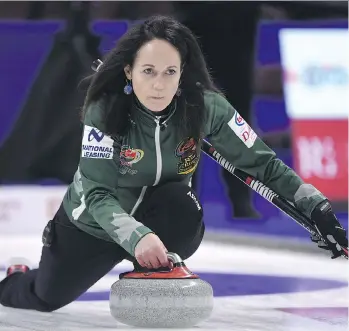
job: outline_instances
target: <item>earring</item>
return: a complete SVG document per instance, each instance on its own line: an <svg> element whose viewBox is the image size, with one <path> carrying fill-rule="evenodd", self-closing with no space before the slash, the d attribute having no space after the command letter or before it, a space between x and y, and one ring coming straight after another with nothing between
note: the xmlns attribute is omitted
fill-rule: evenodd
<svg viewBox="0 0 349 331"><path fill-rule="evenodd" d="M124 88L124 93L128 95L130 95L132 93L133 89L130 81L126 80L126 86Z"/></svg>
<svg viewBox="0 0 349 331"><path fill-rule="evenodd" d="M176 92L176 95L179 96L181 95L182 91L179 87Z"/></svg>

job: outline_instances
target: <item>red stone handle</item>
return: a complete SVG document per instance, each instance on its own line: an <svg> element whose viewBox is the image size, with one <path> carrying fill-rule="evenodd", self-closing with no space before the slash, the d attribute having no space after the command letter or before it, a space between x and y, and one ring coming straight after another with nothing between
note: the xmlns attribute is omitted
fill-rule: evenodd
<svg viewBox="0 0 349 331"><path fill-rule="evenodd" d="M199 276L193 273L185 266L183 262L182 261L182 265L178 266L175 265L170 271L160 271L138 272L131 272L124 274L123 278L128 279L197 279L200 277Z"/></svg>
<svg viewBox="0 0 349 331"><path fill-rule="evenodd" d="M183 261L180 256L175 253L167 252L168 259L173 263L173 267L168 271L148 271L130 272L123 274L122 278L131 279L199 279L199 276L193 273L188 269Z"/></svg>

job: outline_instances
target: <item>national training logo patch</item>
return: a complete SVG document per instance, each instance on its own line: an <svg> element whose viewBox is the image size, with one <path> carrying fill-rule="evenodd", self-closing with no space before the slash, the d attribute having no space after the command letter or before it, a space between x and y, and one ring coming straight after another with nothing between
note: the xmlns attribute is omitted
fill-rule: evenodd
<svg viewBox="0 0 349 331"><path fill-rule="evenodd" d="M187 174L194 171L196 169L199 159L199 157L197 153L197 143L194 138L186 138L179 143L175 151L175 156L180 159L179 160L177 167L177 173L180 174Z"/></svg>
<svg viewBox="0 0 349 331"><path fill-rule="evenodd" d="M84 131L82 143L82 152L81 156L84 158L107 159L113 159L113 151L114 153L113 142L114 142L112 138L106 135L98 129L91 126L85 125L84 127Z"/></svg>

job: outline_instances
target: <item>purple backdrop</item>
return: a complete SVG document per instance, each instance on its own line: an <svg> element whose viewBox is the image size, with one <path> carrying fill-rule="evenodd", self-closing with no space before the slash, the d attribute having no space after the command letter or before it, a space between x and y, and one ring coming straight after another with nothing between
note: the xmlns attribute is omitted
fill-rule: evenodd
<svg viewBox="0 0 349 331"><path fill-rule="evenodd" d="M32 83L40 69L41 65L51 50L54 34L65 26L62 22L40 22L0 21L0 42L2 46L0 54L0 97L2 101L2 106L0 110L0 146L6 138L18 116ZM261 220L240 221L231 219L231 207L225 194L225 189L220 177L220 167L205 156L200 169L200 183L199 194L205 209L205 220L208 229L213 228L253 233L274 234L307 238L309 234L256 194L253 198L256 206L263 216ZM255 127L263 132L286 129L289 124L283 100L263 98L254 98L253 104L255 117L253 123ZM280 57L278 39L278 31L284 27L299 27L303 25L299 23L285 23L260 24L257 57L258 62L262 64L273 63L280 63ZM127 22L108 22L98 21L91 24L92 31L103 38L99 49L104 52L112 48L114 43L127 29ZM347 27L347 22L337 21L312 24L308 24L307 27ZM278 156L285 162L292 166L292 156L288 150L277 151ZM338 216L347 218L346 214Z"/></svg>

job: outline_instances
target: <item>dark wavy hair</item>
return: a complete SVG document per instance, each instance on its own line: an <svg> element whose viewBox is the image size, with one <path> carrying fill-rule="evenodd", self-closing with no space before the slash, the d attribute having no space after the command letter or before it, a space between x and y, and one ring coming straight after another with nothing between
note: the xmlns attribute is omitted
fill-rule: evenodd
<svg viewBox="0 0 349 331"><path fill-rule="evenodd" d="M143 22L132 27L120 38L115 47L105 57L102 64L97 72L87 78L89 84L82 112L83 117L89 104L103 97L107 97L107 104L104 115L106 132L111 135L124 135L127 131L129 123L128 116L133 98L123 92L126 81L124 67L128 65L132 67L139 48L145 43L154 39L165 40L174 46L180 53L182 69L181 83L180 87L182 92L180 96L175 96L177 103L176 115L173 120L183 136L192 137L199 140L202 134L206 118L206 113L204 103L204 91L208 90L220 93L213 83L200 47L193 33L185 25L170 17L156 15L149 18Z"/></svg>

